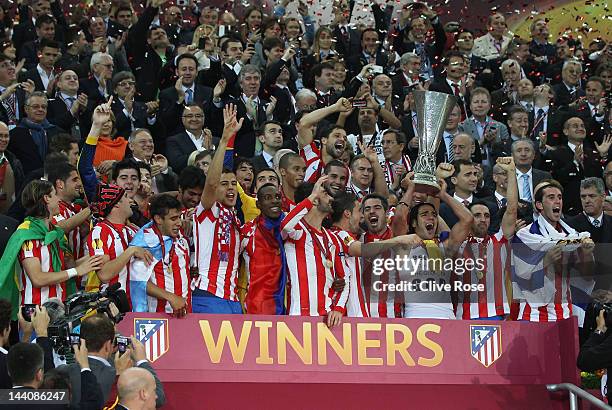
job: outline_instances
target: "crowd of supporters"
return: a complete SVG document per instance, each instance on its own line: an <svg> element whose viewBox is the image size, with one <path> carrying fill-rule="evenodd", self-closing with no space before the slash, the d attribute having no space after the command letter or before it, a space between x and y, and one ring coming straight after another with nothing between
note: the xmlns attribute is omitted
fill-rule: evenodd
<svg viewBox="0 0 612 410"><path fill-rule="evenodd" d="M31 0L2 11L7 18L0 22L0 246L0 295L7 300L15 331L2 333L8 348L9 336L29 341L33 329L16 316L20 306L62 302L77 290L98 291L117 282L126 293L132 311L167 313L181 318L190 313L213 313L324 316L329 327L337 326L344 316L357 317L525 320L543 323L578 316L585 341L596 322L588 307L593 302L612 302L609 254L605 244L612 241L611 91L612 87L612 48L605 37L585 43L571 33L549 34L546 15L531 15L530 39L509 35L503 12L494 12L477 28L443 22L437 14L445 9L420 3L394 8L371 3L372 26L354 21L352 1L330 1L331 21L321 22L306 2L298 1L296 13L286 13L292 2L283 0L272 7L223 10L192 1L182 7L163 0L148 0L144 6L126 1L95 0L90 8L74 7L59 1ZM424 192L413 176L419 150L420 121L434 117L415 102L415 95L427 90L452 95L455 100L434 158L440 192ZM114 350L112 325L100 314L81 326L82 347L75 346L76 364L88 369L87 349L107 363ZM459 274L452 268L373 272L373 259L397 255L426 260L480 260L484 264ZM99 393L76 367L61 372L73 382L72 404L85 408L110 399L114 377L98 375ZM126 365L129 357L119 364L130 379L118 383L119 398L136 396L150 404L164 402L159 382ZM395 293L388 289L407 278L409 283L460 283L479 286L449 291ZM137 339L132 339L131 361L154 376ZM12 383L43 386L42 365ZM44 344L44 334L46 308L37 308L37 344ZM18 354L42 358L43 352L19 345ZM0 325L10 329L8 316Z"/></svg>

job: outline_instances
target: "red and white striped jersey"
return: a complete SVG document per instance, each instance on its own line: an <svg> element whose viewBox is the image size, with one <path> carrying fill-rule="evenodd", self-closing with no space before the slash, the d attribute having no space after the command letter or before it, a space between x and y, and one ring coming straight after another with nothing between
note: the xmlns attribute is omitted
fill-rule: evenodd
<svg viewBox="0 0 612 410"><path fill-rule="evenodd" d="M456 316L464 320L497 316L510 314L511 294L511 284L510 280L511 270L511 250L510 243L500 230L495 234L487 237L483 240L479 238L469 238L462 246L462 254L466 260L473 260L476 264L483 263L485 270L479 269L477 265L472 271L466 270L463 275L452 276L451 281L458 280L465 284L475 285L479 284L484 286L484 290L479 292L457 292L457 299Z"/></svg>
<svg viewBox="0 0 612 410"><path fill-rule="evenodd" d="M191 290L198 289L207 291L221 298L238 302L237 288L240 248L240 223L237 218L234 209L229 209L216 201L210 209L206 209L200 204L196 207L194 230L195 249L199 272L199 276L192 281Z"/></svg>
<svg viewBox="0 0 612 410"><path fill-rule="evenodd" d="M315 183L322 174L323 172L324 164L322 160L321 153L319 148L314 141L308 145L300 149L299 148L299 153L306 162L306 169L304 178L304 182Z"/></svg>
<svg viewBox="0 0 612 410"><path fill-rule="evenodd" d="M164 260L155 260L153 267L153 273L150 279L152 283L168 292L182 297L187 300L187 311L191 312L190 271L189 273L190 261L189 245L185 237L180 233L178 237L174 238L172 248L165 250ZM148 299L149 312L159 312L174 313L170 303L165 300L156 298L149 296ZM145 232L148 230L154 230L149 227Z"/></svg>
<svg viewBox="0 0 612 410"><path fill-rule="evenodd" d="M395 164L387 160L386 160L381 164L385 175L386 181L388 186L390 187L398 181L396 180L401 180L402 176L396 173L394 167ZM403 165L406 170L406 172L410 172L412 169L412 165L410 159L407 155L403 155L401 159L396 165Z"/></svg>
<svg viewBox="0 0 612 410"><path fill-rule="evenodd" d="M281 191L281 208L284 212L288 213L289 212L296 207L296 203L290 199L285 195L281 185L280 193Z"/></svg>
<svg viewBox="0 0 612 410"><path fill-rule="evenodd" d="M78 227L66 233L69 247L72 253L73 258L75 261L85 255L83 250L84 246L81 242L80 227ZM81 210L73 205L60 200L59 203L60 212L52 218L52 222L54 225L75 215Z"/></svg>
<svg viewBox="0 0 612 410"><path fill-rule="evenodd" d="M533 309L527 301L521 301L519 308L518 319L535 322L552 322L572 317L573 312L573 308L571 300L570 281L570 275L567 268L567 258L563 263L563 270L554 274L555 293L553 302Z"/></svg>
<svg viewBox="0 0 612 410"><path fill-rule="evenodd" d="M34 287L28 275L23 267L23 260L29 258L37 258L40 262L42 272L54 272L52 262L50 245L44 245L42 241L38 240L30 240L24 242L18 257L21 267L21 271L20 279L22 304L43 304L50 298L57 297L63 300L66 292L65 283L46 286L39 288ZM62 265L62 270L65 270L64 252L60 249L59 253Z"/></svg>
<svg viewBox="0 0 612 410"><path fill-rule="evenodd" d="M329 230L323 228L319 231L307 224L303 218L312 206L311 201L307 199L303 201L286 216L281 225L290 277L290 285L288 301L288 315L322 316L333 310L345 313L350 286L350 280L346 282L344 290L339 294L332 289L332 284L335 278L344 278L346 274L341 258L341 240Z"/></svg>
<svg viewBox="0 0 612 410"><path fill-rule="evenodd" d="M348 232L332 226L331 231L340 238L341 242L343 256L341 258L350 277L350 289L347 304L347 316L352 317L370 317L368 306L366 299L362 281L361 262L360 258L349 255L349 247L355 240L353 236Z"/></svg>
<svg viewBox="0 0 612 410"><path fill-rule="evenodd" d="M87 251L90 256L99 255L108 255L111 261L120 256L128 247L130 242L137 231L132 225L114 224L106 220L102 220L94 227L88 236L86 244ZM129 261L121 270L118 275L112 278L108 283L101 286L101 289L105 289L109 285L119 282L129 297Z"/></svg>
<svg viewBox="0 0 612 410"><path fill-rule="evenodd" d="M395 300L393 295L383 291L376 292L373 288L373 280L375 280L372 270L372 266L366 262L362 275L362 280L364 285L364 289L369 311L371 317L376 317L389 318L402 317L402 307L400 302ZM394 236L389 225L381 234L363 233L360 239L362 243L368 243L390 239ZM397 283L397 272L394 270L390 272L385 271L381 276L376 278L384 283ZM384 253L381 257L385 257Z"/></svg>

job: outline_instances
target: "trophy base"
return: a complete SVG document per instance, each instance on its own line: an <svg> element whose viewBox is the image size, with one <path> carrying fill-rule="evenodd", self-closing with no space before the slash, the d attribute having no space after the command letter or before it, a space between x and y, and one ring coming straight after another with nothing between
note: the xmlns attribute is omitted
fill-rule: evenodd
<svg viewBox="0 0 612 410"><path fill-rule="evenodd" d="M438 194L441 189L436 180L435 176L427 174L415 174L414 179L415 188L415 192L424 193L431 196Z"/></svg>

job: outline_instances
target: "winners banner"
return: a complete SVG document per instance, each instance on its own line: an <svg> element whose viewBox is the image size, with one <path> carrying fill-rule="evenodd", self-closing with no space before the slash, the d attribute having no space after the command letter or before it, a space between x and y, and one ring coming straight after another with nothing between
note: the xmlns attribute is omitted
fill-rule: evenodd
<svg viewBox="0 0 612 410"><path fill-rule="evenodd" d="M579 381L574 359L577 353L576 326L574 318L555 323L397 319L392 320L345 318L340 326L329 330L321 318L277 316L191 314L180 320L163 315L130 313L118 326L122 335L134 335L145 344L148 356L162 381L201 383L219 382L268 383L338 383L365 384L389 383L398 384L472 384L476 378L480 384L543 384Z"/></svg>

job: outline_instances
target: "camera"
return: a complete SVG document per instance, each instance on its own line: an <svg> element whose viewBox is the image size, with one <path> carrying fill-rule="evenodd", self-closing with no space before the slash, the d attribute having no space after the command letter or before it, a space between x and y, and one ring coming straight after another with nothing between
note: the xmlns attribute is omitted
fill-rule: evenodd
<svg viewBox="0 0 612 410"><path fill-rule="evenodd" d="M593 304L593 308L594 312L598 317L600 311L602 310L604 311L604 315L606 327L611 328L612 328L612 303L607 303L597 302Z"/></svg>
<svg viewBox="0 0 612 410"><path fill-rule="evenodd" d="M371 72L374 74L382 74L383 72L383 67L379 65L373 65L371 68Z"/></svg>
<svg viewBox="0 0 612 410"><path fill-rule="evenodd" d="M37 304L24 304L21 308L21 312L23 317L25 321L30 322L31 322L32 314L35 312Z"/></svg>
<svg viewBox="0 0 612 410"><path fill-rule="evenodd" d="M96 313L103 313L115 323L120 322L129 309L129 305L125 291L120 288L120 283L116 283L107 287L104 291L96 292L89 292L81 291L74 294L64 301L65 309L65 314L57 318L50 323L48 329L48 336L52 343L54 350L60 355L69 355L74 341L81 343L72 336L79 335L81 320Z"/></svg>
<svg viewBox="0 0 612 410"><path fill-rule="evenodd" d="M118 348L118 351L122 354L124 353L129 346L131 346L131 341L129 337L124 336L120 335L116 335L115 340L115 344Z"/></svg>
<svg viewBox="0 0 612 410"><path fill-rule="evenodd" d="M70 341L70 345L80 345L80 335L78 334L74 334L74 333L69 335Z"/></svg>

